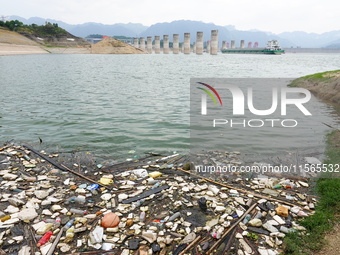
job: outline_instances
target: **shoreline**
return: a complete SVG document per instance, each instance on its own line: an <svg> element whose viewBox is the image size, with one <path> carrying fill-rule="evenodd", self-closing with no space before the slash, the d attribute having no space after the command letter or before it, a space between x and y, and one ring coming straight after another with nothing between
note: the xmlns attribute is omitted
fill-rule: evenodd
<svg viewBox="0 0 340 255"><path fill-rule="evenodd" d="M317 180L315 190L320 197L319 203L315 210L315 214L301 221L301 225L307 228L308 235L299 235L296 233L292 233L285 238L285 254L297 254L305 255L310 254L319 255L324 254L326 255L339 253L339 248L338 241L340 237L340 232L333 232L339 228L339 222L340 202L339 195L340 183L339 174L333 173L321 175ZM340 116L340 70L335 70L306 76L296 79L289 86L296 87L302 87L310 90L314 95L327 104L333 107L338 116ZM332 127L333 130L328 133L325 141L327 148L325 154L326 158L323 163L336 165L340 163L340 129Z"/></svg>
<svg viewBox="0 0 340 255"><path fill-rule="evenodd" d="M21 55L45 54L96 54L91 52L91 47L46 47L38 45L28 44L16 44L4 42L0 42L0 56ZM324 53L328 54L335 53L340 53L340 49L338 50L326 50L321 48L319 49L306 49L298 51L287 51L286 54L298 54L319 53ZM122 54L120 53L105 53L108 54ZM124 53L127 54L134 54L132 53ZM139 53L134 53L137 54Z"/></svg>
<svg viewBox="0 0 340 255"><path fill-rule="evenodd" d="M204 176L199 176L190 170L190 163L179 155L159 156L148 157L142 161L111 165L96 165L94 160L81 159L76 155L68 156L62 153L36 151L33 147L17 144L7 144L0 148L0 166L5 168L0 171L4 200L0 207L3 218L10 213L11 218L0 222L0 227L4 229L15 227L21 228L31 225L37 233L42 233L47 226L44 220L54 223L56 217L61 218L61 225L54 228L55 233L68 222L73 225L72 218L78 219L72 230L75 235L68 235L69 231L61 239L56 249L62 254L100 250L128 254L133 250L152 249L156 245L158 250L167 255L174 248L181 252L186 247L188 252L198 245L205 254L220 254L230 249L222 244L223 239L233 228L247 230L248 234L241 235L234 232L236 249L231 248L235 252L239 251L251 253L260 250L272 254L282 251L282 238L290 231L304 232L304 228L298 224L298 218L307 217L313 213L316 200L314 196L310 195L311 185L309 181L284 178L257 178L249 179L245 176L235 175L236 179L232 182ZM0 240L0 247L8 253L12 249L24 251L29 248L32 253L40 250L44 255L52 245L52 241L38 248L33 245L35 238L33 231L24 241L18 233L7 231ZM107 226L103 222L111 211L118 217L118 226ZM131 240L142 239L136 249L126 246L127 237ZM99 239L81 242L90 235L100 234ZM35 207L26 208L26 204L34 203ZM11 240L22 240L12 245ZM288 216L290 226L285 224ZM263 241L258 248L258 239ZM96 188L92 188L94 184L100 184Z"/></svg>
<svg viewBox="0 0 340 255"><path fill-rule="evenodd" d="M50 53L48 52L40 47L41 46L29 45L12 44L4 43L0 43L0 56L19 55L38 54L46 54Z"/></svg>

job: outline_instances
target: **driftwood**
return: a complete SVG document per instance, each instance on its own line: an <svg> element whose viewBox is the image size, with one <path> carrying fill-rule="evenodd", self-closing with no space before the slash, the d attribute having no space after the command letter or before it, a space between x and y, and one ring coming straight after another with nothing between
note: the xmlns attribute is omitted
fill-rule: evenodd
<svg viewBox="0 0 340 255"><path fill-rule="evenodd" d="M210 254L214 254L214 250L219 247L220 244L227 235L243 220L245 216L251 212L257 205L257 203L255 203L237 220L221 237L221 239L220 239L210 248L206 254L208 255Z"/></svg>
<svg viewBox="0 0 340 255"><path fill-rule="evenodd" d="M231 189L237 190L237 191L253 195L255 197L268 200L277 202L291 206L297 206L301 207L301 205L299 205L279 199L271 197L258 194L254 192L238 188L229 185L223 184L218 182L190 172L182 169L176 169L182 172L184 172L188 174L204 180L211 183L215 184L219 186L225 187ZM303 208L303 210L312 211L312 210L305 208Z"/></svg>
<svg viewBox="0 0 340 255"><path fill-rule="evenodd" d="M60 165L48 157L35 150L33 147L27 145L23 145L23 146L31 151L51 164L59 169L63 171L67 171L84 179L92 183L95 183L110 190L110 187L109 187L91 179L77 172L70 169L64 165Z"/></svg>

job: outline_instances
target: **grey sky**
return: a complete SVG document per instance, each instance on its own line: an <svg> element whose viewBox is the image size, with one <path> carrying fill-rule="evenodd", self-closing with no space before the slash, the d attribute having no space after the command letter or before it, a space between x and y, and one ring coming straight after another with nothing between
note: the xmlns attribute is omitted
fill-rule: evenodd
<svg viewBox="0 0 340 255"><path fill-rule="evenodd" d="M340 1L336 0L275 0L196 0L119 0L23 0L0 0L0 14L5 16L16 15L26 18L33 17L51 18L73 24L79 24L87 22L97 22L107 24L134 22L149 25L160 22L169 22L183 19L210 22L220 25L235 25L236 29L245 30L255 29L277 33L288 31L301 31L321 33L333 30L340 30Z"/></svg>

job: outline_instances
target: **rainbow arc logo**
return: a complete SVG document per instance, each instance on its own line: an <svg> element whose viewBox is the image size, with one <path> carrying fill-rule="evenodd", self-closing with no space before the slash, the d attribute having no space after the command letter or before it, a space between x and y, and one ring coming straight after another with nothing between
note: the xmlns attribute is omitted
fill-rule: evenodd
<svg viewBox="0 0 340 255"><path fill-rule="evenodd" d="M207 95L211 96L210 97L213 101L216 106L217 104L217 98L221 107L222 106L222 102L221 98L219 94L211 85L201 82L196 82L199 84L204 86L203 88L201 87L196 87L199 89L205 92L206 93L202 93L201 106L201 113L202 115L206 115L207 113Z"/></svg>

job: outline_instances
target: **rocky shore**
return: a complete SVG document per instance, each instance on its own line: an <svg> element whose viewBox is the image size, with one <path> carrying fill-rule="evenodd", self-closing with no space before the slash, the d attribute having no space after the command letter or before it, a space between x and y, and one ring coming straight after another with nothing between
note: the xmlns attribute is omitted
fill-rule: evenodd
<svg viewBox="0 0 340 255"><path fill-rule="evenodd" d="M291 86L301 87L309 90L317 97L327 102L337 106L340 105L340 70L335 70L337 71L332 71L328 72L305 76L297 79L292 82Z"/></svg>
<svg viewBox="0 0 340 255"><path fill-rule="evenodd" d="M68 156L61 152L52 152L36 151L33 147L10 143L0 147L0 254L121 254L125 255L132 254L223 254L228 250L229 254L259 254L263 255L280 254L283 249L283 238L290 232L299 231L303 236L305 228L299 225L299 220L312 214L318 199L310 194L310 182L306 179L298 177L293 178L281 177L271 178L265 175L255 178L249 178L239 173L234 173L229 176L215 175L198 175L190 166L185 155L165 155L151 154L145 158L137 161L128 161L113 165L101 165L88 155L84 158L72 153ZM215 157L228 159L237 157L238 153L213 153Z"/></svg>

